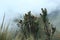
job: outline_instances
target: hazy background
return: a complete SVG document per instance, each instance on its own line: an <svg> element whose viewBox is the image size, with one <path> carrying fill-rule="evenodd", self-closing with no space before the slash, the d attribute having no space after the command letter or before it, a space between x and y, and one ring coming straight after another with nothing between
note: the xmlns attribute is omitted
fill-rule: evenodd
<svg viewBox="0 0 60 40"><path fill-rule="evenodd" d="M47 8L47 9L49 13L55 9L57 8L55 7L58 7L60 3L59 4L59 0L0 0L0 22L1 22L4 14L4 12L6 16L5 19L7 21L20 14L22 15L23 14L31 10L32 12L38 15L40 13L40 9L43 8Z"/></svg>
<svg viewBox="0 0 60 40"><path fill-rule="evenodd" d="M41 10L40 10L41 8L47 8L48 11L48 14L51 14L49 18L50 18L51 20L54 20L52 22L55 20L55 22L54 22L56 24L57 21L59 22L58 20L60 16L58 17L58 19L56 19L57 17L55 19L53 19L55 16L59 16L57 15L56 10L60 10L60 0L0 0L0 24L2 22L3 16L5 12L5 22L11 22L12 19L18 16L22 16L25 13L29 11L32 11L32 14L34 14L34 15L39 15L39 13L41 13ZM53 13L55 13L55 15ZM60 13L60 12L59 13ZM53 14L53 15L52 14ZM52 17L51 17L52 16ZM56 19L56 20L55 19ZM57 21L56 21L57 20ZM59 27L58 28L59 28Z"/></svg>

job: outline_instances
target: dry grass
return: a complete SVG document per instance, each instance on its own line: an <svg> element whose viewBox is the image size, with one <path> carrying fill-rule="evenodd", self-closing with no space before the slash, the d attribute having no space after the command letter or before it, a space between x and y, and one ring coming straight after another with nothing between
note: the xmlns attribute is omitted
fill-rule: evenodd
<svg viewBox="0 0 60 40"><path fill-rule="evenodd" d="M0 40L11 40L12 37L11 34L8 30L9 25L7 25L7 27L6 26L3 27L3 26L0 27ZM2 27L2 28L1 28ZM6 28L5 27L6 27Z"/></svg>
<svg viewBox="0 0 60 40"><path fill-rule="evenodd" d="M4 25L5 13L3 19L1 26L0 27L0 40L33 40L33 36L31 34L30 37L26 39L22 33L20 32L14 37L16 38L13 37L12 32L13 31L9 32L8 29L9 31L8 27L9 29L9 23L6 27L6 25Z"/></svg>
<svg viewBox="0 0 60 40"><path fill-rule="evenodd" d="M6 27L5 25L3 26L5 16L4 15L2 23L0 27L0 40L34 40L34 38L32 34L30 35L31 36L26 39L24 35L22 35L24 34L20 32L18 33L17 34L14 38L11 30L11 32L7 31L10 29L8 29L9 27L9 23ZM43 36L44 36L43 32L44 34L43 26L44 28L44 24L42 20L41 18L38 19L41 19L40 21L42 21L38 23L41 25L38 26L42 26L42 28L39 28L43 31L41 32L40 33L42 37L38 40L44 40ZM41 23L42 23L43 24L41 24ZM55 40L55 39L54 38L54 40Z"/></svg>

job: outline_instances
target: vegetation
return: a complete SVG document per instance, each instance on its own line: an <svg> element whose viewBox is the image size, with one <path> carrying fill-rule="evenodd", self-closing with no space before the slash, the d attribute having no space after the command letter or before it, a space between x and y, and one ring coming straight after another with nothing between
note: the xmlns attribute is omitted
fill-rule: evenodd
<svg viewBox="0 0 60 40"><path fill-rule="evenodd" d="M42 8L41 10L42 10L42 12L43 14L40 14L40 17L35 17L35 16L31 15L31 11L28 12L28 14L25 14L25 16L24 16L24 20L20 20L20 22L19 23L21 24L21 31L25 37L26 39L31 36L30 35L33 35L34 38L34 40L38 40L41 39L42 34L44 36L45 35L46 38L45 38L45 40L51 40L52 39L52 37L54 35L54 32L55 32L56 28L53 27L53 26L50 25L49 21L48 22L47 11L46 8L44 9ZM43 30L43 31L42 30ZM43 34L44 33L44 34ZM43 38L43 37L42 37ZM43 40L44 40L44 39Z"/></svg>
<svg viewBox="0 0 60 40"><path fill-rule="evenodd" d="M55 37L53 36L56 36L54 34L56 30L56 27L52 27L54 26L49 22L49 20L47 16L47 9L45 8L44 10L42 7L41 11L42 9L42 15L41 13L39 17L37 17L33 15L32 15L31 11L27 12L29 13L24 15L24 19L17 22L19 23L18 27L20 28L20 31L15 35L17 36L13 37L12 32L13 31L9 32L8 30L9 26L9 23L7 26L3 26L4 24L3 25L5 16L4 14L2 25L1 23L0 32L0 40L60 40ZM20 26L19 27L19 25L20 25ZM5 27L6 27L6 28L5 29ZM53 37L54 37L54 38L53 38Z"/></svg>

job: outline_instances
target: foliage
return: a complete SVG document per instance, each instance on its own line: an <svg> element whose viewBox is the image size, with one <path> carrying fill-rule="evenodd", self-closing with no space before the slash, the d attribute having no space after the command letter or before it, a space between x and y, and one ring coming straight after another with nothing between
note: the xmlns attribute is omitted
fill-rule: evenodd
<svg viewBox="0 0 60 40"><path fill-rule="evenodd" d="M3 17L3 21L0 28L0 40L52 40L53 37L56 30L57 29L53 27L53 26L49 21L47 15L47 9L45 8L44 10L42 7L41 11L42 9L42 15L41 13L39 17L37 17L32 15L31 11L27 12L29 13L24 15L24 20L20 20L19 23L19 25L18 25L20 28L21 29L20 32L19 31L15 37L13 37L12 32L10 32L8 31L9 25L8 23L7 28L5 25L3 26L5 16ZM54 40L57 39L56 37ZM20 25L22 26L19 26ZM5 27L6 27L6 28L5 29ZM4 28L4 29L3 30L3 28Z"/></svg>
<svg viewBox="0 0 60 40"><path fill-rule="evenodd" d="M21 31L26 38L26 39L31 35L33 35L34 39L34 40L38 40L38 38L39 38L43 35L40 35L45 33L46 37L47 37L46 40L50 40L56 29L57 28L55 28L52 26L51 26L49 21L48 20L47 13L47 9L45 8L46 9L41 8L43 14L40 14L40 17L36 17L32 15L31 16L31 11L28 12L28 14L25 14L24 19L25 20L20 20L20 22L19 22L21 25ZM52 28L49 29L50 26ZM43 30L45 31L42 31ZM51 33L51 31L52 31L52 32ZM39 35L39 36L38 37L38 35Z"/></svg>

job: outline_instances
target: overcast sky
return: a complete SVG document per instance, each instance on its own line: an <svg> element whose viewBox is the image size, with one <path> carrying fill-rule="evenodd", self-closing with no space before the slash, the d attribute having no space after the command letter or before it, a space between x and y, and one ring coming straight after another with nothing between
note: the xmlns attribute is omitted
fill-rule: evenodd
<svg viewBox="0 0 60 40"><path fill-rule="evenodd" d="M12 19L14 17L15 17L20 14L20 15L25 13L29 11L32 11L33 13L34 15L34 13L38 15L41 11L39 10L42 8L47 8L48 12L49 13L58 7L59 7L60 1L58 0L0 0L0 22L1 22L4 14L5 12L5 19L6 21Z"/></svg>

